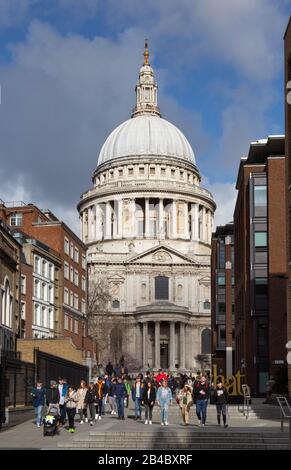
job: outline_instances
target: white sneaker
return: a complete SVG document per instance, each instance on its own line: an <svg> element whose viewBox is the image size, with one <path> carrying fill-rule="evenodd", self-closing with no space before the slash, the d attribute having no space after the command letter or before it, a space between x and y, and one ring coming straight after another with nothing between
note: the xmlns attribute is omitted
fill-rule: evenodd
<svg viewBox="0 0 291 470"><path fill-rule="evenodd" d="M93 426L93 421L91 421L90 424L90 426Z"/></svg>
<svg viewBox="0 0 291 470"><path fill-rule="evenodd" d="M148 424L148 420L145 420L145 425L147 425Z"/></svg>
<svg viewBox="0 0 291 470"><path fill-rule="evenodd" d="M111 412L111 415L115 414L114 413L113 409Z"/></svg>
<svg viewBox="0 0 291 470"><path fill-rule="evenodd" d="M83 424L85 422L82 420L81 419L80 424Z"/></svg>
<svg viewBox="0 0 291 470"><path fill-rule="evenodd" d="M201 426L201 420L198 420L198 425Z"/></svg>
<svg viewBox="0 0 291 470"><path fill-rule="evenodd" d="M207 425L203 424L202 423L202 427L205 427Z"/></svg>
<svg viewBox="0 0 291 470"><path fill-rule="evenodd" d="M152 425L152 421L149 421L149 425Z"/></svg>
<svg viewBox="0 0 291 470"><path fill-rule="evenodd" d="M98 416L95 417L95 423L98 419Z"/></svg>
<svg viewBox="0 0 291 470"><path fill-rule="evenodd" d="M161 425L164 426L164 422L161 422Z"/></svg>
<svg viewBox="0 0 291 470"><path fill-rule="evenodd" d="M165 422L165 426L168 426L170 424L167 422Z"/></svg>
<svg viewBox="0 0 291 470"><path fill-rule="evenodd" d="M88 418L85 418L85 423L88 423Z"/></svg>
<svg viewBox="0 0 291 470"><path fill-rule="evenodd" d="M40 428L40 424L38 423L37 422L37 427Z"/></svg>
<svg viewBox="0 0 291 470"><path fill-rule="evenodd" d="M118 412L114 411L114 415L117 415L117 413Z"/></svg>
<svg viewBox="0 0 291 470"><path fill-rule="evenodd" d="M99 416L99 420L103 419L101 418L103 417Z"/></svg>

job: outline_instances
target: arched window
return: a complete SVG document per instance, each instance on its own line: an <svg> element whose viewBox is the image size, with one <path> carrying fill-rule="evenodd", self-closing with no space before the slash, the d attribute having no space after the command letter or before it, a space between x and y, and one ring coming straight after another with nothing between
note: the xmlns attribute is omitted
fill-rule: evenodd
<svg viewBox="0 0 291 470"><path fill-rule="evenodd" d="M10 291L10 286L9 281L7 278L4 287L4 292L2 298L2 318L1 320L2 324L10 328L12 327L12 299Z"/></svg>
<svg viewBox="0 0 291 470"><path fill-rule="evenodd" d="M159 276L155 277L155 299L158 300L168 300L169 298L169 278L165 276Z"/></svg>
<svg viewBox="0 0 291 470"><path fill-rule="evenodd" d="M204 354L211 354L211 330L208 328L207 328L203 330L201 336L201 353Z"/></svg>

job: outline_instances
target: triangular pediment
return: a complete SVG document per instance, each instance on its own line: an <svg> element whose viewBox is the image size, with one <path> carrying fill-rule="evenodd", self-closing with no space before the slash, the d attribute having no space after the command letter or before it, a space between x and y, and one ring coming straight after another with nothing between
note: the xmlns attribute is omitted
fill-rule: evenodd
<svg viewBox="0 0 291 470"><path fill-rule="evenodd" d="M135 254L130 258L126 261L126 264L162 264L190 264L192 265L196 263L192 258L166 245L161 244L143 252L138 254Z"/></svg>
<svg viewBox="0 0 291 470"><path fill-rule="evenodd" d="M109 277L108 276L108 281L111 282L122 282L126 279L124 277L119 275L120 274L114 274Z"/></svg>

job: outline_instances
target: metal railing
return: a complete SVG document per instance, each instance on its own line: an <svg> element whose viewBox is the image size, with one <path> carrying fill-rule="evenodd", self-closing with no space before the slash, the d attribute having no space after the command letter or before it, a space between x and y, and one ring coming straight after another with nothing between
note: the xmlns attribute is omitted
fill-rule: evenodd
<svg viewBox="0 0 291 470"><path fill-rule="evenodd" d="M276 396L277 401L280 408L281 428L281 432L285 431L284 430L284 421L285 419L289 420L289 450L291 450L291 407L286 396Z"/></svg>

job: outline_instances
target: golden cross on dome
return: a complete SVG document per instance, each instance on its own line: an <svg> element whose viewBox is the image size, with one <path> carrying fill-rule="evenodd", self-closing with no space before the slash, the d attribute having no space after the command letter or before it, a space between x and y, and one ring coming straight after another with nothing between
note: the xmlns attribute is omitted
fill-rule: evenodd
<svg viewBox="0 0 291 470"><path fill-rule="evenodd" d="M144 54L144 65L149 65L149 56L148 43L148 39L145 39L145 48L143 56Z"/></svg>

